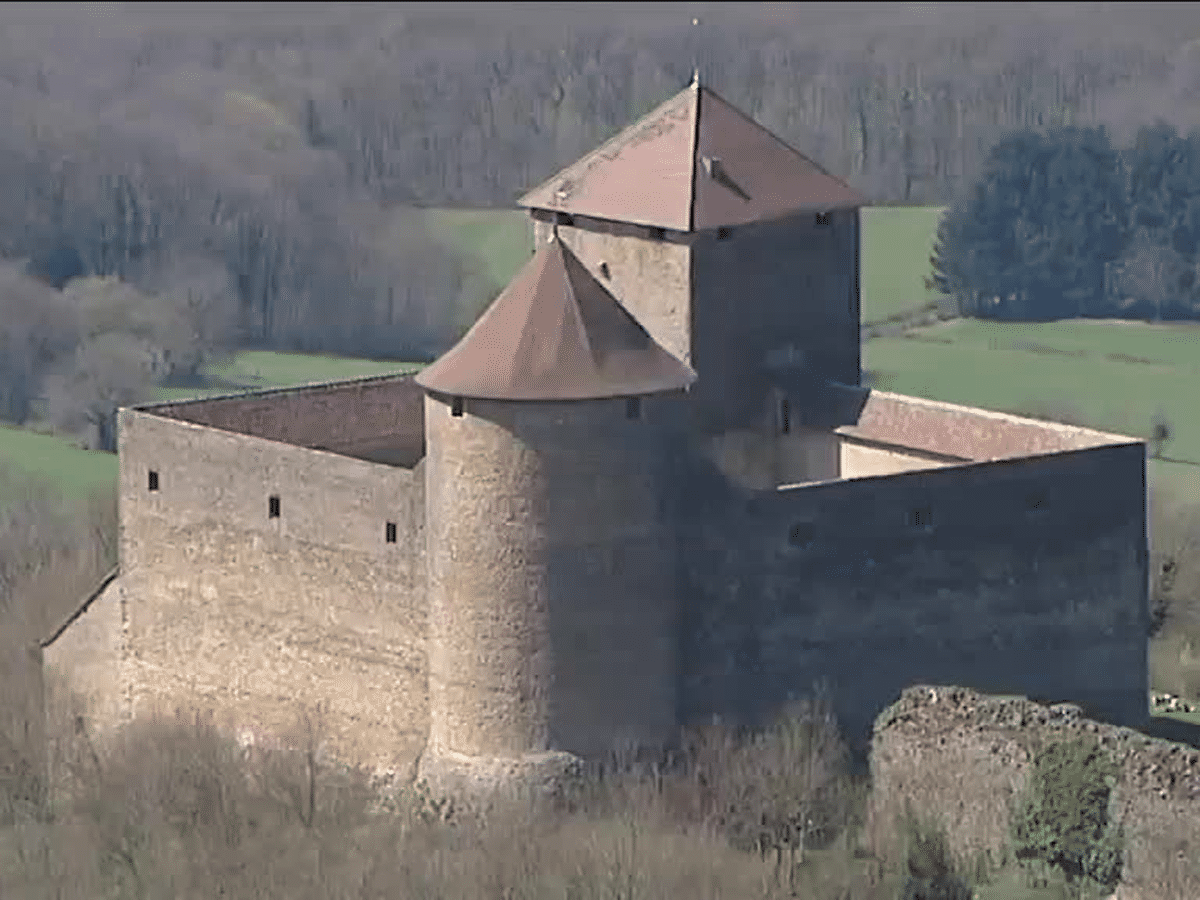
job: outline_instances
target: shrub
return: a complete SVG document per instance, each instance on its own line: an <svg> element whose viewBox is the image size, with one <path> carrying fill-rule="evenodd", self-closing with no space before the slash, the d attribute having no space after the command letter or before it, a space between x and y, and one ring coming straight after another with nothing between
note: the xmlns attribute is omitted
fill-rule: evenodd
<svg viewBox="0 0 1200 900"><path fill-rule="evenodd" d="M1011 835L1014 854L1022 863L1039 862L1061 871L1074 895L1078 897L1087 881L1091 881L1109 888L1114 888L1121 876L1124 839L1123 832L1109 818L1109 806L1118 771L1118 764L1093 738L1050 743L1035 756L1027 790L1018 803L1011 820Z"/></svg>

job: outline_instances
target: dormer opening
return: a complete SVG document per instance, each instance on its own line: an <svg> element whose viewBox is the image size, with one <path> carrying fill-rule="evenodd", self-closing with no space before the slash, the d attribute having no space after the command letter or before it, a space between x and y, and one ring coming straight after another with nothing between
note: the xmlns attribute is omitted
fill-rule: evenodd
<svg viewBox="0 0 1200 900"><path fill-rule="evenodd" d="M567 213L559 212L555 213L554 221L556 225L567 226L574 226L574 220L573 216Z"/></svg>
<svg viewBox="0 0 1200 900"><path fill-rule="evenodd" d="M659 241L665 240L666 232L664 228L658 227L652 227L648 229L648 235L652 240Z"/></svg>

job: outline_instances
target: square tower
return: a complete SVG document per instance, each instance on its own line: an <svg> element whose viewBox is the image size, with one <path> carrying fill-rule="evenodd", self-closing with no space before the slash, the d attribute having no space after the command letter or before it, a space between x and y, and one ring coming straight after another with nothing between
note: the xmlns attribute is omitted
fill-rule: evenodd
<svg viewBox="0 0 1200 900"><path fill-rule="evenodd" d="M780 416L779 403L789 384L860 383L859 215L865 199L697 81L587 156L525 195L519 202L535 220L535 240L541 245L552 230L665 348L690 364L700 377L692 392L696 427L708 434L759 428Z"/></svg>

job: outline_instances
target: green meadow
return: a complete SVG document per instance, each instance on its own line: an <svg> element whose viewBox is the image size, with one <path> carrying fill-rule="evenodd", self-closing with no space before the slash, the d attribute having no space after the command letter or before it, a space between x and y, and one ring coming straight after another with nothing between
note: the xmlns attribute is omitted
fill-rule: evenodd
<svg viewBox="0 0 1200 900"><path fill-rule="evenodd" d="M1149 435L1156 414L1169 421L1175 434L1160 459L1151 462L1151 483L1180 498L1200 502L1200 404L1192 386L1200 381L1200 325L1134 323L1080 320L1040 324L955 320L895 337L874 338L864 346L864 364L877 388L993 409L1070 419L1090 426L1136 436ZM923 307L937 298L923 287L940 208L885 208L863 210L863 319L877 321ZM208 368L205 387L158 389L155 398L167 400L414 370L416 364L251 350ZM519 210L425 210L431 232L495 284L505 284L529 256L532 240L528 217ZM0 460L28 473L57 480L68 494L84 493L113 481L116 466L112 455L81 450L72 441L12 428L0 428Z"/></svg>
<svg viewBox="0 0 1200 900"><path fill-rule="evenodd" d="M877 338L864 344L863 363L875 388L999 410L1068 419L1092 427L1140 437L1149 436L1156 415L1169 422L1175 436L1164 446L1163 459L1150 462L1152 484L1181 499L1200 503L1200 401L1195 386L1200 378L1200 325L1074 320L1040 324L955 320L895 337Z"/></svg>

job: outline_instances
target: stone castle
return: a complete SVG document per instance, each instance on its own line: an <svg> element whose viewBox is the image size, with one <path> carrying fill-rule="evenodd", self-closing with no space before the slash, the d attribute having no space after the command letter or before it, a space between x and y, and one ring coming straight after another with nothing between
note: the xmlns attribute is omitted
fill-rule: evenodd
<svg viewBox="0 0 1200 900"><path fill-rule="evenodd" d="M863 388L860 359L860 195L697 82L522 199L536 231L533 257L456 346L422 372L129 408L119 411L119 572L45 636L43 654L89 700L96 721L114 725L158 708L207 707L232 726L272 734L319 703L335 756L374 769L464 774L536 772L622 745L668 745L681 725L715 717L754 726L824 680L847 733L860 746L877 714L914 683L957 683L982 691L1074 702L1109 721L1136 726L1148 717L1146 452L1141 440Z"/></svg>

